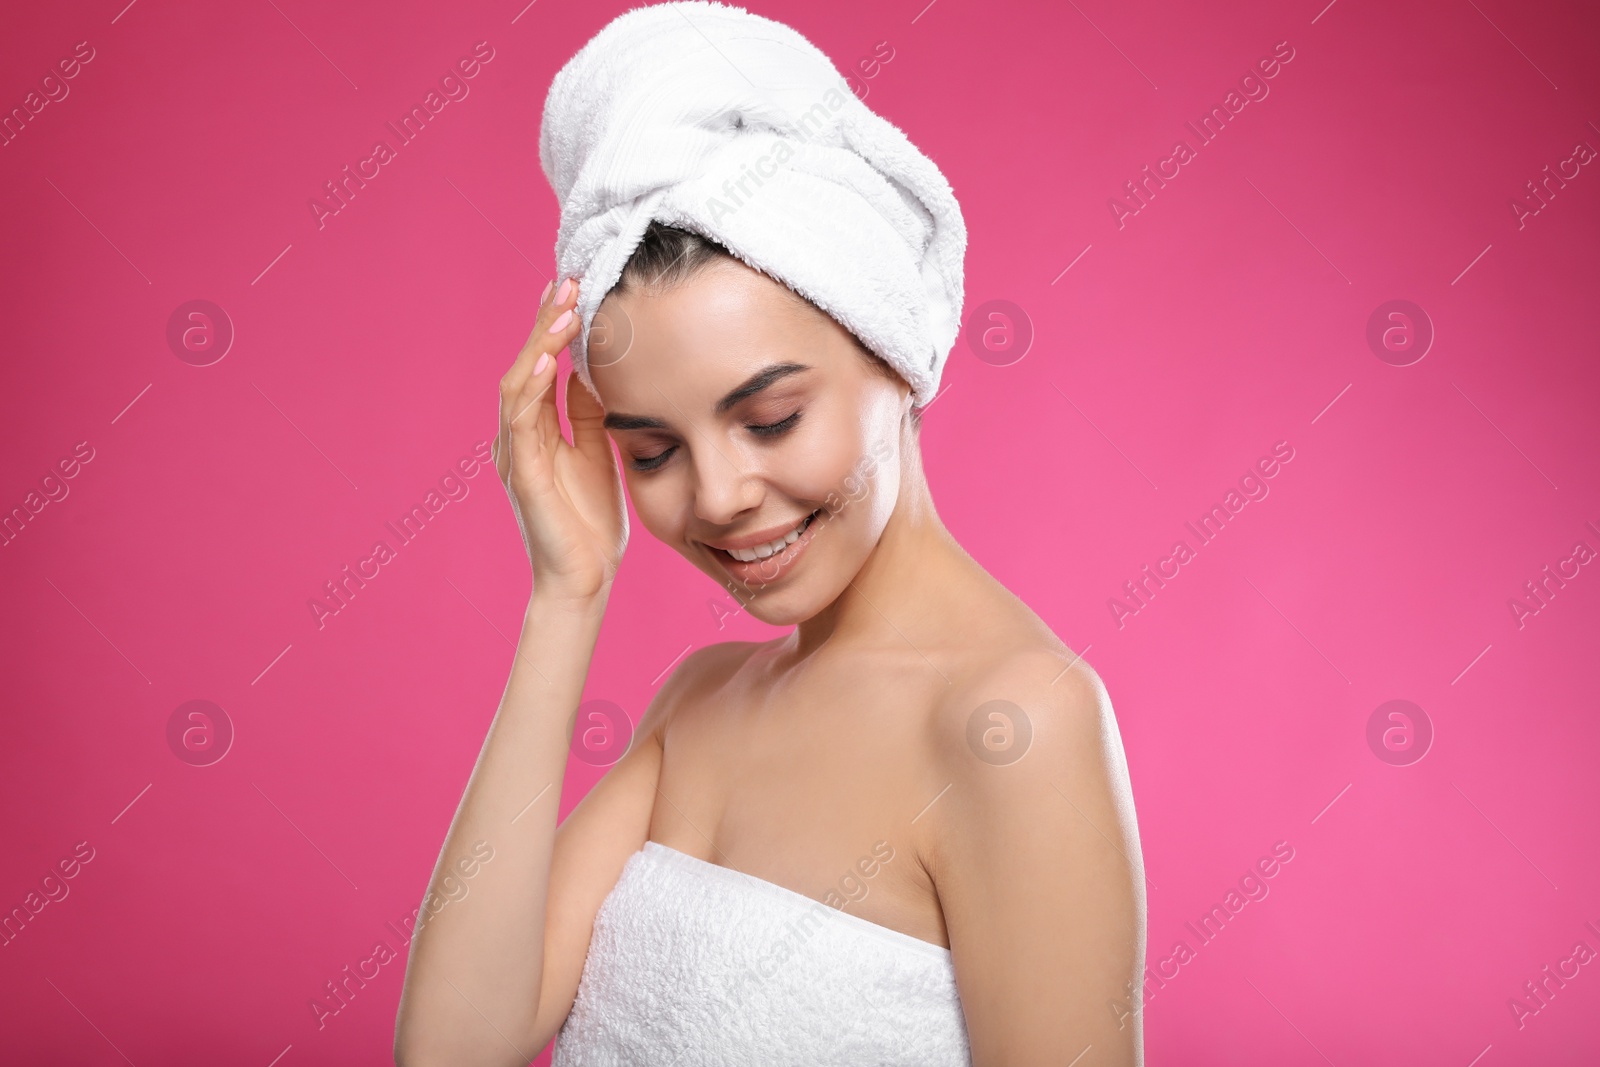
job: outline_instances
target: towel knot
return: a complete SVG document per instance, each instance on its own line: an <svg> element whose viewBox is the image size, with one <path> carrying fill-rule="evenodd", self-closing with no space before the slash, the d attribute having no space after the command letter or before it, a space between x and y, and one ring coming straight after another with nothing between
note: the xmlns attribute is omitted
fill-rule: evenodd
<svg viewBox="0 0 1600 1067"><path fill-rule="evenodd" d="M959 205L942 173L900 130L860 102L828 57L787 25L711 0L677 0L627 11L598 31L555 75L544 105L539 143L541 165L561 205L555 253L559 276L583 278L577 309L582 327L570 350L583 384L598 397L588 370L587 341L595 313L652 220L698 233L720 244L749 266L780 281L831 316L907 380L918 406L931 402L960 324L966 232Z"/></svg>

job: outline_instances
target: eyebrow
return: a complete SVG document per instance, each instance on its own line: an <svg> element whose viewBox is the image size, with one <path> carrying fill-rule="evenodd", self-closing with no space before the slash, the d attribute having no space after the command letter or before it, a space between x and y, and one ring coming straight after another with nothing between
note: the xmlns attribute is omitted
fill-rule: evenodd
<svg viewBox="0 0 1600 1067"><path fill-rule="evenodd" d="M714 410L718 415L724 414L740 402L791 375L812 369L809 365L792 362L781 362L769 366L753 375L716 402ZM668 429L668 423L656 417L631 415L622 413L607 413L603 420L603 425L607 430Z"/></svg>

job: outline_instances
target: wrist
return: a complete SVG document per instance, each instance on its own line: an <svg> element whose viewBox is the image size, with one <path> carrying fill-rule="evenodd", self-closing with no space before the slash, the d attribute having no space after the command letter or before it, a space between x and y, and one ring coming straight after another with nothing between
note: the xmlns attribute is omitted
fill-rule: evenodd
<svg viewBox="0 0 1600 1067"><path fill-rule="evenodd" d="M573 595L562 594L552 591L541 591L536 583L524 618L536 615L555 614L596 620L603 615L609 596L611 584L608 580L592 593Z"/></svg>

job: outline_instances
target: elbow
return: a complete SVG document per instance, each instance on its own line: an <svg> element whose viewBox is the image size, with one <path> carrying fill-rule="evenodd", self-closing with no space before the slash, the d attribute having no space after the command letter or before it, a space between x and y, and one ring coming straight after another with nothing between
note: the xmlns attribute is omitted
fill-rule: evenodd
<svg viewBox="0 0 1600 1067"><path fill-rule="evenodd" d="M446 1050L427 1047L428 1043L421 1039L414 1026L407 1026L402 1023L397 1026L392 1050L395 1067L429 1067L450 1062Z"/></svg>
<svg viewBox="0 0 1600 1067"><path fill-rule="evenodd" d="M395 1067L527 1067L541 1050L536 1047L531 1054L523 1055L531 1037L532 1017L519 1014L513 1019L480 1000L480 1006L496 1017L493 1024L449 982L408 972L396 1014L392 1051Z"/></svg>
<svg viewBox="0 0 1600 1067"><path fill-rule="evenodd" d="M392 1051L395 1067L441 1067L448 1064L468 1064L475 1062L463 1054L464 1050L451 1048L449 1042L438 1040L439 1028L428 1026L402 1009L397 1021Z"/></svg>
<svg viewBox="0 0 1600 1067"><path fill-rule="evenodd" d="M453 1037L437 1028L424 1032L424 1028L402 1024L397 1027L393 1050L394 1067L526 1067L533 1057L524 1058L505 1044L489 1044L469 1038Z"/></svg>
<svg viewBox="0 0 1600 1067"><path fill-rule="evenodd" d="M394 1067L446 1067L451 1064L460 1067L480 1062L461 1053L435 1043L422 1042L414 1038L408 1038L397 1035L393 1049Z"/></svg>
<svg viewBox="0 0 1600 1067"><path fill-rule="evenodd" d="M421 1032L419 1027L402 1025L397 1028L393 1049L394 1067L499 1067L499 1061L484 1060L481 1050L467 1047L464 1043L441 1040L437 1031L430 1036Z"/></svg>

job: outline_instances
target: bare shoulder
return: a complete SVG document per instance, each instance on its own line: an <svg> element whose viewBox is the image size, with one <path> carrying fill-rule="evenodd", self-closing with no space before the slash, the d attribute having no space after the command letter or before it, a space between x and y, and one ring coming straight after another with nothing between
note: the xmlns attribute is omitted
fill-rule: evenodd
<svg viewBox="0 0 1600 1067"><path fill-rule="evenodd" d="M754 653L767 643L750 641L726 641L703 646L690 652L674 669L652 700L640 722L638 732L640 736L649 735L659 740L672 720L684 709L696 706L701 698L723 686Z"/></svg>
<svg viewBox="0 0 1600 1067"><path fill-rule="evenodd" d="M995 781L984 769L1011 765L1019 768L1014 777L1063 774L1083 761L1102 759L1114 748L1120 762L1121 747L1110 697L1105 684L1086 659L1056 641L1035 641L975 651L960 673L940 693L932 710L937 761L952 779Z"/></svg>
<svg viewBox="0 0 1600 1067"><path fill-rule="evenodd" d="M1145 947L1143 863L1122 742L1105 685L1089 664L1040 625L986 628L984 644L961 657L933 712L933 771L943 792L919 820L919 851L930 871L952 951L975 1063L1047 1062L1065 1049L1095 1048L1096 1062L1142 1063L1142 1032L1108 1008L1137 991Z"/></svg>
<svg viewBox="0 0 1600 1067"><path fill-rule="evenodd" d="M1046 763L1059 768L1063 760L1092 753L1117 736L1110 696L1100 676L1080 653L1066 645L1030 607L995 583L972 609L971 616L983 619L981 640L963 642L945 684L936 688L932 714L938 761L949 774L971 777L986 767Z"/></svg>
<svg viewBox="0 0 1600 1067"><path fill-rule="evenodd" d="M930 763L953 805L949 817L928 821L922 844L934 870L959 854L971 858L1002 838L1034 846L1018 850L1017 857L1033 854L1047 828L1063 829L1063 822L1089 820L1137 862L1137 831L1125 752L1108 688L1087 660L1063 643L1026 609L1010 614L1009 626L964 654L946 686L941 686L930 713Z"/></svg>

